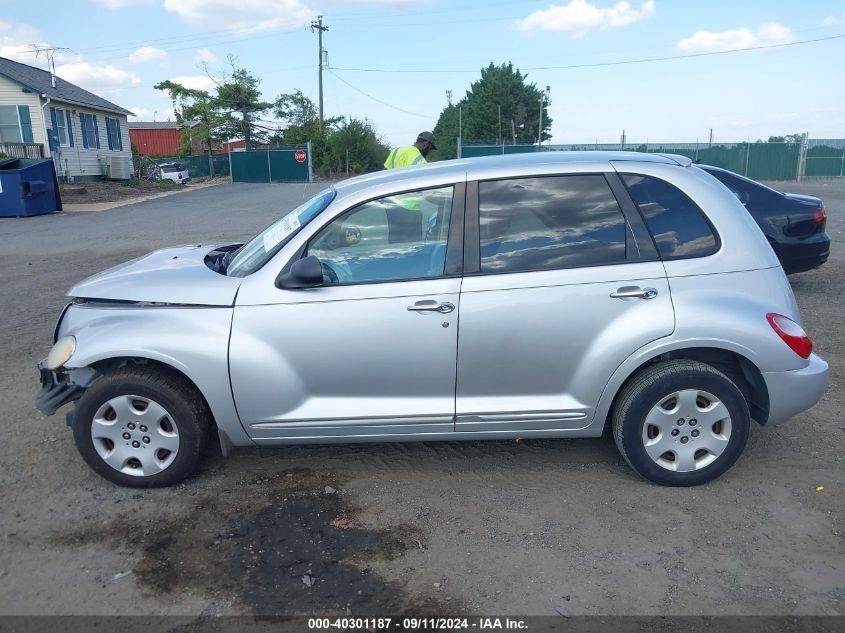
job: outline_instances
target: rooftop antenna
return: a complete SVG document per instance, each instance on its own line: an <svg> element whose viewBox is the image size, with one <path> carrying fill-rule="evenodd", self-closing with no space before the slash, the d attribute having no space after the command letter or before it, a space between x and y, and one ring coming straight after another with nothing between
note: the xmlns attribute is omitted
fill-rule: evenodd
<svg viewBox="0 0 845 633"><path fill-rule="evenodd" d="M51 84L53 88L56 88L56 77L54 57L56 51L68 51L69 49L61 47L54 47L33 45L33 51L37 59L44 55L47 61L47 70L51 75Z"/></svg>

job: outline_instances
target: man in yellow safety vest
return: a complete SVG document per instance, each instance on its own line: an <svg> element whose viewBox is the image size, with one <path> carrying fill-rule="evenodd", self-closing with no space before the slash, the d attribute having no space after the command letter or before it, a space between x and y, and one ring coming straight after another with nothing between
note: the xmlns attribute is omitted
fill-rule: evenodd
<svg viewBox="0 0 845 633"><path fill-rule="evenodd" d="M387 158L384 165L385 169L391 169L424 164L427 162L425 158L432 149L436 149L435 138L431 132L426 131L419 134L415 143L410 146L396 148L391 151Z"/></svg>

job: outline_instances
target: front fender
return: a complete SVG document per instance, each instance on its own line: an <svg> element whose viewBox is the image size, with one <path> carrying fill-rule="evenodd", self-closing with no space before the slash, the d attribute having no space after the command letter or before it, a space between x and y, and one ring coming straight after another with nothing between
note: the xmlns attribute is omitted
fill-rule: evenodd
<svg viewBox="0 0 845 633"><path fill-rule="evenodd" d="M233 308L91 307L71 306L60 323L59 336L72 335L76 337L77 345L74 355L66 364L69 369L87 367L97 362L117 358L142 358L161 362L179 371L195 384L205 398L218 425L237 446L253 444L242 427L233 401L228 370L228 348Z"/></svg>

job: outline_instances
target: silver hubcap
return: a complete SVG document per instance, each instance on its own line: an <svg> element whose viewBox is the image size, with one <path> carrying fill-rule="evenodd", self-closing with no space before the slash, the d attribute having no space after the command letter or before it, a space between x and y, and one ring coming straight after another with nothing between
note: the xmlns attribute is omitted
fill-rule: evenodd
<svg viewBox="0 0 845 633"><path fill-rule="evenodd" d="M678 472L690 472L706 467L714 461L723 453L729 442L732 430L731 419L727 407L713 395L702 390L686 389L671 394L663 398L651 409L646 418L642 433L642 440L646 452L653 461L665 469Z"/></svg>
<svg viewBox="0 0 845 633"><path fill-rule="evenodd" d="M175 460L179 447L178 430L169 413L155 401L137 395L125 395L110 399L97 410L91 425L91 436L95 450L106 463L117 471L134 476L150 476L165 470Z"/></svg>

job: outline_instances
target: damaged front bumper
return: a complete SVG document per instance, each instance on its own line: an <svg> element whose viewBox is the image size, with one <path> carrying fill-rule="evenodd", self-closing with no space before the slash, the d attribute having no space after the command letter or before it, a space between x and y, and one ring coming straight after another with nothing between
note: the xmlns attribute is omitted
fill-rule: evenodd
<svg viewBox="0 0 845 633"><path fill-rule="evenodd" d="M77 400L91 384L99 378L100 374L95 370L89 367L81 368L67 368L63 367L56 370L45 369L43 361L38 364L40 375L41 390L36 399L36 408L45 415L53 415L59 408L68 403Z"/></svg>

